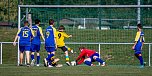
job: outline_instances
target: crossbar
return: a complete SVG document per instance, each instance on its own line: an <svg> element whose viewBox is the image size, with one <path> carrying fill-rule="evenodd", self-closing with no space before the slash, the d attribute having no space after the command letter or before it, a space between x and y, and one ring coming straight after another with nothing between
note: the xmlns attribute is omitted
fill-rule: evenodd
<svg viewBox="0 0 152 76"><path fill-rule="evenodd" d="M100 7L105 8L148 8L146 7L152 8L152 5L18 5L18 7L30 8L34 7L32 8L44 8L48 7L57 8L91 8L89 7L94 8Z"/></svg>

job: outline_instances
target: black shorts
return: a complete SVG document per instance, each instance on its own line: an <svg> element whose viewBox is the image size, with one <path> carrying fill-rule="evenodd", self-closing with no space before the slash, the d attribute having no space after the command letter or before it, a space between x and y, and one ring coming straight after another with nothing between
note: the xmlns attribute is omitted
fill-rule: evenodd
<svg viewBox="0 0 152 76"><path fill-rule="evenodd" d="M59 47L57 48L62 48L60 49L64 52L68 50L65 46L61 46L63 47Z"/></svg>

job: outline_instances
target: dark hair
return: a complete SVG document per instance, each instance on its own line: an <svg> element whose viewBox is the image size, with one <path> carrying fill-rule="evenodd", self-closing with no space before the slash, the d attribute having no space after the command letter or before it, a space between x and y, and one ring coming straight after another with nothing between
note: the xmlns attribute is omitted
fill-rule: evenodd
<svg viewBox="0 0 152 76"><path fill-rule="evenodd" d="M28 21L24 21L24 24L28 23Z"/></svg>
<svg viewBox="0 0 152 76"><path fill-rule="evenodd" d="M83 49L87 49L84 47L79 47L79 50Z"/></svg>
<svg viewBox="0 0 152 76"><path fill-rule="evenodd" d="M38 19L35 19L35 24L39 24L39 22L42 22Z"/></svg>
<svg viewBox="0 0 152 76"><path fill-rule="evenodd" d="M142 25L141 24L137 24L137 28L138 26L141 30L142 29Z"/></svg>
<svg viewBox="0 0 152 76"><path fill-rule="evenodd" d="M62 25L60 25L58 29L59 30L65 30L65 27Z"/></svg>
<svg viewBox="0 0 152 76"><path fill-rule="evenodd" d="M54 24L54 20L52 19L50 19L49 22L50 25L53 25Z"/></svg>

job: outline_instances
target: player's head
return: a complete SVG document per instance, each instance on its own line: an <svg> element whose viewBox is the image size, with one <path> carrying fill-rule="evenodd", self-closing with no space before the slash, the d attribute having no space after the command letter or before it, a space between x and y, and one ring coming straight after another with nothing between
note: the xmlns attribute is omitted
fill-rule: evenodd
<svg viewBox="0 0 152 76"><path fill-rule="evenodd" d="M79 47L79 50L82 51L82 49L87 49L84 47Z"/></svg>
<svg viewBox="0 0 152 76"><path fill-rule="evenodd" d="M59 26L58 30L60 31L64 31L65 29L66 28L62 25L60 26Z"/></svg>
<svg viewBox="0 0 152 76"><path fill-rule="evenodd" d="M49 20L49 25L54 25L54 20L52 19Z"/></svg>
<svg viewBox="0 0 152 76"><path fill-rule="evenodd" d="M39 19L35 19L35 24L40 24L41 21Z"/></svg>
<svg viewBox="0 0 152 76"><path fill-rule="evenodd" d="M28 26L28 21L24 21L24 26Z"/></svg>
<svg viewBox="0 0 152 76"><path fill-rule="evenodd" d="M142 29L142 25L141 24L137 24L137 29L140 30Z"/></svg>

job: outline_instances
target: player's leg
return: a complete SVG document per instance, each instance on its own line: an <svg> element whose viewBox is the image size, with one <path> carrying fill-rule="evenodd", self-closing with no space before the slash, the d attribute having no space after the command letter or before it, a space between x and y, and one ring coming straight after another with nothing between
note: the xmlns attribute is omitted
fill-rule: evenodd
<svg viewBox="0 0 152 76"><path fill-rule="evenodd" d="M89 66L93 66L92 61L91 63L91 58L86 58L84 61L85 64Z"/></svg>
<svg viewBox="0 0 152 76"><path fill-rule="evenodd" d="M93 59L103 65L100 66L105 66L105 62L100 58L99 59L99 55L100 54L96 53L93 55Z"/></svg>
<svg viewBox="0 0 152 76"><path fill-rule="evenodd" d="M72 49L67 46L65 46L69 52L73 53L73 49Z"/></svg>
<svg viewBox="0 0 152 76"><path fill-rule="evenodd" d="M31 46L31 66L34 66L35 60L34 55L36 46L33 44Z"/></svg>
<svg viewBox="0 0 152 76"><path fill-rule="evenodd" d="M44 66L48 66L48 64L51 64L51 59L55 54L55 48L53 47L46 47L46 50L48 54L47 58L44 59Z"/></svg>
<svg viewBox="0 0 152 76"><path fill-rule="evenodd" d="M145 66L144 65L143 57L142 56L141 52L137 52L139 53L135 53L135 55L138 59L140 62L141 67Z"/></svg>
<svg viewBox="0 0 152 76"><path fill-rule="evenodd" d="M23 58L24 52L20 51L20 62L19 66L23 66Z"/></svg>
<svg viewBox="0 0 152 76"><path fill-rule="evenodd" d="M39 54L40 50L40 45L37 45L37 49L36 47L37 53L37 66L39 66L40 60L40 52Z"/></svg>
<svg viewBox="0 0 152 76"><path fill-rule="evenodd" d="M24 50L24 46L19 46L20 54L20 62L19 66L23 66L23 60Z"/></svg>
<svg viewBox="0 0 152 76"><path fill-rule="evenodd" d="M29 68L30 64L30 48L32 47L28 46L25 46L25 51L26 55L27 65Z"/></svg>
<svg viewBox="0 0 152 76"><path fill-rule="evenodd" d="M70 65L70 61L69 63L70 58L69 60L68 49L64 46L62 47L61 48L64 53L65 53L65 57L66 63L69 67Z"/></svg>

